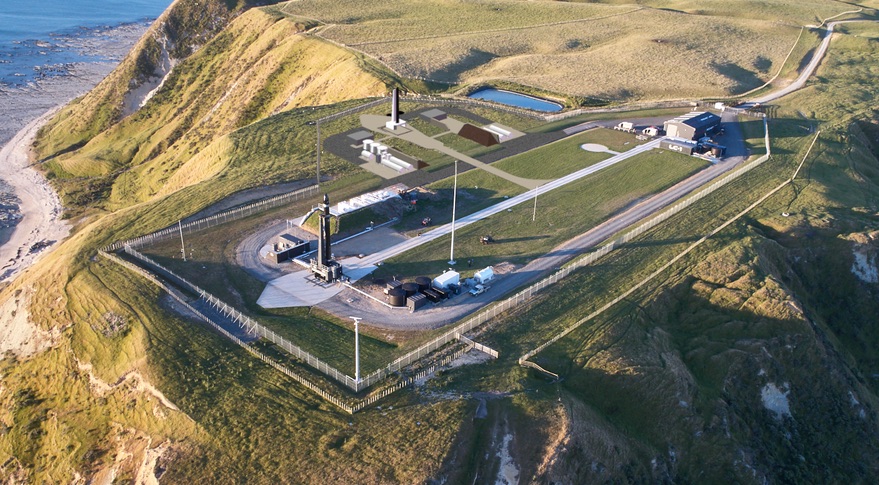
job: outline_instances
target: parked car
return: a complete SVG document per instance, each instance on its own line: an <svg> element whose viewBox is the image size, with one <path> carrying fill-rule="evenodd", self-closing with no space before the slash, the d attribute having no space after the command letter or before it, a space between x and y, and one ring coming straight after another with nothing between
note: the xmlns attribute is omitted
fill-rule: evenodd
<svg viewBox="0 0 879 485"><path fill-rule="evenodd" d="M488 288L488 287L481 284L477 284L474 288L469 291L470 294L475 297L485 292Z"/></svg>

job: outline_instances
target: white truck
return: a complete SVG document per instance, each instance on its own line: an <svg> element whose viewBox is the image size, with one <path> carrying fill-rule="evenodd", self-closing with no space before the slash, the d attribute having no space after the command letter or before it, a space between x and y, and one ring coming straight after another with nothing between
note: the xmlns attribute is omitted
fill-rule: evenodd
<svg viewBox="0 0 879 485"><path fill-rule="evenodd" d="M617 130L631 133L635 131L634 123L630 122L624 122L621 122L614 127L615 130Z"/></svg>
<svg viewBox="0 0 879 485"><path fill-rule="evenodd" d="M487 286L480 284L478 284L468 292L475 297L485 292L488 288Z"/></svg>

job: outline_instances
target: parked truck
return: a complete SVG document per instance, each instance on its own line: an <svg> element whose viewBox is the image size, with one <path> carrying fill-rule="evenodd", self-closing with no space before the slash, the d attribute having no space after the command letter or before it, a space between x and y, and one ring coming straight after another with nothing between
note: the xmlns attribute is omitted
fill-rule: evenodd
<svg viewBox="0 0 879 485"><path fill-rule="evenodd" d="M618 124L613 128L616 130L632 133L635 131L634 123L630 122L625 122L625 121Z"/></svg>

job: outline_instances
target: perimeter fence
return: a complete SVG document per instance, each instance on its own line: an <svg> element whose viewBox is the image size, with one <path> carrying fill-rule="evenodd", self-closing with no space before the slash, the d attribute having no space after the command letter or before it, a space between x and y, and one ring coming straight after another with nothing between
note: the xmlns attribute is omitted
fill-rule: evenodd
<svg viewBox="0 0 879 485"><path fill-rule="evenodd" d="M262 338L273 343L291 355L313 368L357 392L363 388L357 384L354 378L343 373L326 363L242 313L233 306L228 304L186 279L129 246L125 246L122 251L164 275L181 286L196 294L213 308L228 318L246 332L251 335Z"/></svg>
<svg viewBox="0 0 879 485"><path fill-rule="evenodd" d="M350 414L358 412L393 393L424 379L461 356L480 345L474 342L469 342L463 347L443 357L433 364L410 375L391 385L381 389L361 399L349 400L342 399L326 391L303 376L277 361L226 330L222 325L193 306L179 290L172 286L168 285L149 271L135 264L125 260L112 253L100 251L101 256L142 276L165 291L188 310L207 323L221 334L246 350L253 355L312 391L325 400Z"/></svg>
<svg viewBox="0 0 879 485"><path fill-rule="evenodd" d="M557 378L557 375L542 368L538 365L528 360L566 336L587 322L593 319L626 298L653 279L709 238L742 216L792 181L799 170L792 177L774 188L742 212L722 224L679 253L664 265L634 285L628 290L585 317L572 324L548 340L522 355L518 360L520 365L533 368ZM770 159L771 153L767 118L763 116L764 124L766 154L715 182L699 192L674 206L661 214L631 231L597 251L569 266L562 271L578 268L590 263L597 259L591 257L603 250L611 251L614 246L628 241L640 235L736 179L747 173Z"/></svg>
<svg viewBox="0 0 879 485"><path fill-rule="evenodd" d="M270 341L310 366L356 392L367 388L432 354L456 340L460 341L463 334L530 300L535 294L560 281L575 271L596 261L621 245L649 230L765 162L770 156L768 122L766 116L762 114L764 122L766 154L725 176L628 232L550 275L470 318L439 336L402 356L358 381L334 368L253 320L228 304L138 252L133 248L175 236L180 231L189 233L253 215L259 211L311 196L318 191L318 186L311 186L216 214L216 215L163 229L154 233L111 245L103 251L107 253L121 249L131 256L171 278L192 291L218 311L249 333ZM349 412L355 412L383 397L412 383L416 378L407 378L366 398L353 406L345 404L318 387L271 359L260 358L305 385L322 396L330 396L327 400ZM417 101L451 105L484 105L479 102L418 96ZM382 98L321 119L325 121L348 115L388 101L388 98ZM574 329L569 329L518 359L521 364ZM241 340L220 327L222 333L237 343ZM621 295L605 306L611 306L621 300ZM241 343L252 352L259 352L248 345ZM444 364L436 363L431 369ZM496 105L483 104L496 109ZM507 111L517 112L521 110L511 109ZM209 320L215 327L219 325ZM472 348L475 342L466 348Z"/></svg>
<svg viewBox="0 0 879 485"><path fill-rule="evenodd" d="M181 233L188 234L210 228L229 222L245 218L269 209L313 196L319 192L319 188L316 184L306 187L221 212L211 216L183 223L179 223L149 234L122 241L116 242L103 249L107 252L114 252L127 246L140 247L177 236Z"/></svg>
<svg viewBox="0 0 879 485"><path fill-rule="evenodd" d="M329 393L304 377L251 346L246 342L229 332L219 323L215 321L196 308L174 287L166 284L159 278L145 269L135 264L125 260L111 253L100 251L100 255L109 260L141 275L164 290L186 308L226 337L249 352L317 394L324 399L349 413L353 413L364 406L355 409L357 405L352 405Z"/></svg>

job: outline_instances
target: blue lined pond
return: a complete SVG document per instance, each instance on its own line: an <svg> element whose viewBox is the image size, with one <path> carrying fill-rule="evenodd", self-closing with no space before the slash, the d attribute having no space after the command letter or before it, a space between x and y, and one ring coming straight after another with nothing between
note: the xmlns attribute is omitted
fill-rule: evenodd
<svg viewBox="0 0 879 485"><path fill-rule="evenodd" d="M484 88L468 95L468 97L490 101L511 106L529 109L536 111L547 112L557 112L562 110L562 105L542 99L508 91L491 88Z"/></svg>

